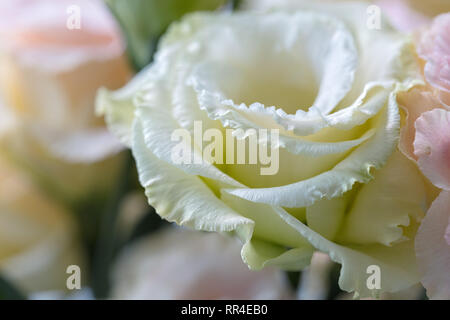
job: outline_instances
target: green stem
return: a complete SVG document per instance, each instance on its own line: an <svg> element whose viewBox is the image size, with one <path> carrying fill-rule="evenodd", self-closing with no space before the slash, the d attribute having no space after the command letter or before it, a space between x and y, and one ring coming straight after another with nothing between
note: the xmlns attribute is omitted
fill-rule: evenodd
<svg viewBox="0 0 450 320"><path fill-rule="evenodd" d="M0 300L25 300L26 296L9 281L4 278L4 277L0 276Z"/></svg>
<svg viewBox="0 0 450 320"><path fill-rule="evenodd" d="M117 185L101 217L99 234L95 251L92 269L92 278L91 283L94 294L97 298L105 298L108 296L110 289L110 283L109 279L110 273L110 267L113 261L115 254L118 241L116 226L121 201L128 190L129 184L129 179L132 168L132 158L129 151Z"/></svg>

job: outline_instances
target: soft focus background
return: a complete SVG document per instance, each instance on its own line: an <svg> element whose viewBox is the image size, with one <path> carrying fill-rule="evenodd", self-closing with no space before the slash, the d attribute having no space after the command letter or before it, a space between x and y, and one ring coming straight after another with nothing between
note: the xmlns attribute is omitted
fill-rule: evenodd
<svg viewBox="0 0 450 320"><path fill-rule="evenodd" d="M284 273L276 270L250 271L240 258L240 246L234 239L216 234L205 234L177 228L163 221L147 203L138 181L132 157L107 131L102 119L95 115L95 99L97 90L102 87L113 89L121 87L137 72L150 63L159 39L171 22L179 19L186 13L199 10L236 10L240 8L270 7L271 0L232 1L215 0L0 0L0 299L92 299L96 298L135 299L348 299L348 295L338 290L337 282L339 266L331 262L325 254L316 253L310 268L301 273ZM382 0L377 2L398 29L408 31L419 28L437 14L450 10L450 0ZM67 286L68 266L79 266L81 274L81 288L70 290ZM422 288L418 287L386 298L416 299L425 297Z"/></svg>

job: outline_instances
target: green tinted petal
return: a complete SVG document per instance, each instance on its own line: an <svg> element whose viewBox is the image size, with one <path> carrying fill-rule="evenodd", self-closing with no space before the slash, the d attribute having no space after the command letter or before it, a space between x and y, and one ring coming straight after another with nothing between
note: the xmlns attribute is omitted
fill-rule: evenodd
<svg viewBox="0 0 450 320"><path fill-rule="evenodd" d="M428 205L424 179L416 165L397 150L388 161L384 167L374 173L374 179L367 184L360 186L353 197L349 208L346 212L345 221L338 237L340 241L361 244L381 243L388 246L397 241L402 240L403 234L403 227L409 226L412 220L419 221L424 215Z"/></svg>
<svg viewBox="0 0 450 320"><path fill-rule="evenodd" d="M252 239L243 246L241 253L243 261L248 264L251 269L258 270L268 266L274 266L285 270L296 271L301 270L310 264L310 262L313 252L313 248L310 246L304 246L300 248L288 249L284 247L276 245L266 241L257 239Z"/></svg>
<svg viewBox="0 0 450 320"><path fill-rule="evenodd" d="M362 246L354 245L349 245L343 246L328 240L299 221L280 208L277 209L279 216L292 226L314 246L318 250L328 253L332 260L342 265L339 281L339 285L341 289L349 292L355 292L355 295L361 297L378 296L383 292L395 292L409 287L418 282L420 278L418 273L414 250L414 240L405 241L390 247L382 245L366 245ZM367 268L374 265L379 266L381 273L381 289L369 289L367 285L367 281L370 275Z"/></svg>
<svg viewBox="0 0 450 320"><path fill-rule="evenodd" d="M346 195L328 200L327 199L318 201L311 206L306 208L307 223L310 228L330 240L334 240L342 224L347 206L351 200L347 194Z"/></svg>

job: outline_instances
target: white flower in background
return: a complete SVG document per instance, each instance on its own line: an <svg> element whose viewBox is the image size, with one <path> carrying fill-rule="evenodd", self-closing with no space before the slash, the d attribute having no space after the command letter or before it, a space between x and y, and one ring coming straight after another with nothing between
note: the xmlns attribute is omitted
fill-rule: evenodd
<svg viewBox="0 0 450 320"><path fill-rule="evenodd" d="M380 6L393 25L399 30L407 32L416 31L430 23L433 17L446 12L450 12L450 1L446 0L432 0L428 1L418 0L377 0L376 4Z"/></svg>
<svg viewBox="0 0 450 320"><path fill-rule="evenodd" d="M77 245L75 224L70 214L62 207L51 200L36 188L23 173L1 161L0 166L0 273L10 280L26 293L49 290L66 290L66 269L68 265L76 264L82 266L82 261L79 249Z"/></svg>
<svg viewBox="0 0 450 320"><path fill-rule="evenodd" d="M301 275L301 281L298 288L297 297L300 300L322 300L326 299L329 293L330 283L330 275L331 269L333 265L328 255L321 252L315 252L311 260L310 266L303 271Z"/></svg>
<svg viewBox="0 0 450 320"><path fill-rule="evenodd" d="M402 3L408 6L412 9L418 14L420 14L429 18L432 18L442 13L449 12L450 10L450 2L447 0L428 0L426 1L422 0L391 0L392 3Z"/></svg>
<svg viewBox="0 0 450 320"><path fill-rule="evenodd" d="M71 29L67 27L67 21L70 17L66 9L75 4L70 0L51 1L47 0L34 1L19 0L0 2L0 139L2 152L34 173L42 182L71 197L106 184L99 175L107 176L118 163L117 159L107 161L94 169L98 176L94 176L90 163L104 160L121 150L121 145L106 131L102 120L96 116L94 107L96 90L100 87L116 88L124 84L131 74L124 55L124 48L117 26L102 1L90 0L76 1L81 23L80 28Z"/></svg>
<svg viewBox="0 0 450 320"><path fill-rule="evenodd" d="M347 2L357 2L364 3L368 9L372 5L378 6L381 10L382 15L387 18L394 27L401 31L408 32L413 31L429 23L433 17L441 13L450 12L450 0L360 0L327 0L330 1L339 2L343 3ZM299 5L297 0L243 0L241 7L248 10L264 10L278 8L284 8L289 7L294 8ZM326 0L312 0L312 2L325 2Z"/></svg>
<svg viewBox="0 0 450 320"><path fill-rule="evenodd" d="M155 234L142 239L128 247L119 257L112 278L113 285L112 294L112 299L277 299L288 298L290 294L287 280L281 272L271 269L256 272L252 272L242 263L239 253L239 243L231 238L209 233L197 233L187 230L171 228L162 230Z"/></svg>
<svg viewBox="0 0 450 320"><path fill-rule="evenodd" d="M343 290L367 296L404 289L419 282L413 240L418 225L430 203L425 191L424 178L414 164L397 150L401 118L396 99L397 94L423 82L413 45L408 37L398 33L383 20L380 31L366 28L367 3L293 1L288 8L259 13L247 12L232 14L199 13L187 16L180 22L172 25L161 41L153 63L122 89L114 92L104 90L99 93L98 110L103 113L111 130L132 149L140 177L150 204L165 219L200 230L232 233L243 241L242 258L253 270L273 265L288 270L299 270L307 266L314 251L323 251L342 266L339 283ZM201 120L204 129L279 129L279 143L271 146L279 149L280 166L276 175L260 176L260 165L221 164L209 161L190 164L174 163L170 155L177 142L171 141L171 133L180 128L188 130L194 138L193 155L201 159L201 147L195 140L194 123ZM382 273L380 290L371 290L366 286L367 266L378 265ZM269 145L274 141L260 138L258 144ZM239 134L235 138L242 141L247 135ZM224 158L231 151L223 150Z"/></svg>

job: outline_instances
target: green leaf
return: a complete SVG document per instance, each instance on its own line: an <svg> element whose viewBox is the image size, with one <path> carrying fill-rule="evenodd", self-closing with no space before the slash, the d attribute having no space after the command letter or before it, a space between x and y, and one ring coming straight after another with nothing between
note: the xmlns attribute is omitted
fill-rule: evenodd
<svg viewBox="0 0 450 320"><path fill-rule="evenodd" d="M120 24L128 45L128 53L133 64L138 71L149 63L156 48L157 41L164 32L171 22L180 19L185 13L196 11L213 10L224 4L226 0L192 0L188 1L184 0L126 0L105 0L114 15Z"/></svg>
<svg viewBox="0 0 450 320"><path fill-rule="evenodd" d="M150 234L155 232L161 228L171 225L167 221L163 220L156 212L154 208L149 206L148 212L141 218L135 226L132 232L127 244L142 238Z"/></svg>
<svg viewBox="0 0 450 320"><path fill-rule="evenodd" d="M112 264L118 247L119 242L117 231L117 218L119 214L120 206L121 202L126 194L129 190L130 182L130 176L133 168L132 163L131 154L128 154L122 170L121 176L118 181L116 187L109 200L102 215L99 228L100 228L95 250L94 251L94 258L92 268L92 287L94 294L97 298L106 298L109 293L110 285L109 278L110 268Z"/></svg>
<svg viewBox="0 0 450 320"><path fill-rule="evenodd" d="M9 281L0 275L0 300L25 300L26 296Z"/></svg>

